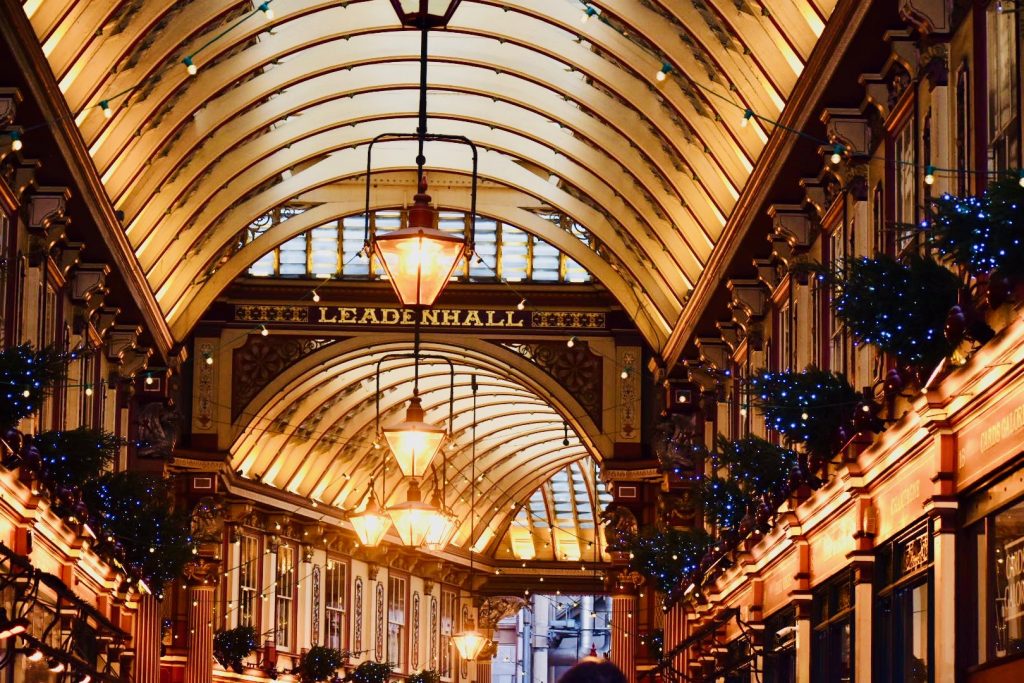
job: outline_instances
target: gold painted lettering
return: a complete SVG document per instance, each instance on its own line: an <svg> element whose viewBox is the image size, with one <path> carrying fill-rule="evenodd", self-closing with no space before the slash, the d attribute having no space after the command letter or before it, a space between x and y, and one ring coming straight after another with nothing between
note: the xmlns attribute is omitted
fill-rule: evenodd
<svg viewBox="0 0 1024 683"><path fill-rule="evenodd" d="M524 327L524 321L515 321L515 315L513 311L506 311L506 325L509 327Z"/></svg>
<svg viewBox="0 0 1024 683"><path fill-rule="evenodd" d="M427 325L438 325L438 310L424 310L422 313L422 324ZM406 311L410 313L410 317L411 319L411 311ZM410 323L413 321L410 319Z"/></svg>
<svg viewBox="0 0 1024 683"><path fill-rule="evenodd" d="M486 321L486 325L490 327L505 327L505 321L499 321L495 320L496 311L489 310L485 312Z"/></svg>
<svg viewBox="0 0 1024 683"><path fill-rule="evenodd" d="M318 322L323 323L336 323L338 320L337 314L329 318L327 316L328 307L319 307L320 316Z"/></svg>
<svg viewBox="0 0 1024 683"><path fill-rule="evenodd" d="M406 325L413 325L415 322L412 309L403 309L402 311L401 324Z"/></svg>
<svg viewBox="0 0 1024 683"><path fill-rule="evenodd" d="M469 310L463 323L463 324L467 326L479 326L483 325L478 311L474 310Z"/></svg>
<svg viewBox="0 0 1024 683"><path fill-rule="evenodd" d="M456 310L446 310L442 311L442 322L439 324L446 326L457 326L460 324L459 317L460 312Z"/></svg>
<svg viewBox="0 0 1024 683"><path fill-rule="evenodd" d="M373 324L377 324L380 322L377 317L376 313L376 309L368 308L364 310L362 317L361 317L358 323L362 325Z"/></svg>
<svg viewBox="0 0 1024 683"><path fill-rule="evenodd" d="M340 308L340 324L351 324L356 322L357 309L353 308Z"/></svg>
<svg viewBox="0 0 1024 683"><path fill-rule="evenodd" d="M381 309L381 322L390 325L397 325L400 321L400 313L398 309L389 308Z"/></svg>

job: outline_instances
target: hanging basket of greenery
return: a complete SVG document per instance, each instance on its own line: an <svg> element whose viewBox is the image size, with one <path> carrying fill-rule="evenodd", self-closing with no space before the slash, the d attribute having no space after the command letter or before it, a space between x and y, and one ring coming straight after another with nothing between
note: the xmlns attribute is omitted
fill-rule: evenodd
<svg viewBox="0 0 1024 683"><path fill-rule="evenodd" d="M302 656L298 669L299 676L303 683L313 683L332 680L336 675L337 671L345 664L345 655L338 649L322 646L314 646ZM385 676L381 681L386 681L388 676Z"/></svg>
<svg viewBox="0 0 1024 683"><path fill-rule="evenodd" d="M958 197L947 194L933 200L931 206L931 216L928 224L931 242L940 254L966 269L973 276L987 275L993 272L1018 282L1024 277L1024 187L1020 186L1020 173L1005 174L992 182L981 197Z"/></svg>
<svg viewBox="0 0 1024 683"><path fill-rule="evenodd" d="M702 480L697 495L702 505L705 519L720 530L737 530L752 504L752 497L743 490L737 481L731 478L708 477Z"/></svg>
<svg viewBox="0 0 1024 683"><path fill-rule="evenodd" d="M42 481L50 487L65 487L79 489L89 482L99 477L114 462L123 441L112 434L83 427L70 430L43 432L32 438L32 444L39 456Z"/></svg>
<svg viewBox="0 0 1024 683"><path fill-rule="evenodd" d="M663 593L671 594L678 588L683 579L697 571L700 559L711 545L711 538L702 530L695 529L683 530L670 529L664 531L649 526L641 529L628 548L631 557L630 567L648 579Z"/></svg>
<svg viewBox="0 0 1024 683"><path fill-rule="evenodd" d="M789 445L800 444L811 454L829 461L854 433L853 422L854 413L862 401L860 394L851 386L845 376L810 366L802 371L773 372L761 371L750 380L750 393L752 402L763 413L767 427L781 434ZM801 470L807 469L805 463L801 463Z"/></svg>
<svg viewBox="0 0 1024 683"><path fill-rule="evenodd" d="M424 670L409 677L407 683L440 683L441 679L439 672L432 670Z"/></svg>
<svg viewBox="0 0 1024 683"><path fill-rule="evenodd" d="M240 626L235 628L217 632L214 637L213 644L214 657L222 667L231 669L237 673L243 673L243 660L258 649L257 634L253 626Z"/></svg>
<svg viewBox="0 0 1024 683"><path fill-rule="evenodd" d="M55 385L66 378L68 361L78 356L77 352L70 354L61 353L50 347L34 351L31 345L26 344L0 349L0 384L2 388L0 404L0 431L4 432L16 426L19 421L35 412L52 390Z"/></svg>
<svg viewBox="0 0 1024 683"><path fill-rule="evenodd" d="M351 681L355 683L386 683L391 675L392 668L390 664L381 662L365 661L358 666L346 677L345 681Z"/></svg>
<svg viewBox="0 0 1024 683"><path fill-rule="evenodd" d="M751 435L739 440L731 441L720 434L717 438L718 451L717 455L719 464L727 468L730 478L736 481L749 496L762 496L785 489L798 462L798 456L795 451L779 446L759 437Z"/></svg>
<svg viewBox="0 0 1024 683"><path fill-rule="evenodd" d="M101 530L99 534L101 541L111 540L98 546L101 550L112 546L120 548L124 563L145 580L151 590L158 594L166 583L179 577L187 564L192 560L196 546L191 536L191 514L172 510L173 498L170 481L153 474L137 472L118 472L105 475L87 484L83 491L84 501L94 516Z"/></svg>
<svg viewBox="0 0 1024 683"><path fill-rule="evenodd" d="M903 263L883 255L872 258L847 259L843 272L837 275L836 292L833 302L834 313L847 327L858 342L872 345L896 358L901 364L929 371L952 352L953 347L944 335L944 326L950 309L957 304L960 282L952 272L930 259L912 255Z"/></svg>

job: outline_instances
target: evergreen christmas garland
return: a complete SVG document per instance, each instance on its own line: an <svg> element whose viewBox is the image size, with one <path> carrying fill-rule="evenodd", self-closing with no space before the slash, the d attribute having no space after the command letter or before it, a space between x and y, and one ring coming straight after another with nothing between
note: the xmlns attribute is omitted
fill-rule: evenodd
<svg viewBox="0 0 1024 683"><path fill-rule="evenodd" d="M351 681L355 683L386 683L390 676L392 669L391 664L379 662L367 661L362 663L351 673L346 677L345 681Z"/></svg>
<svg viewBox="0 0 1024 683"><path fill-rule="evenodd" d="M838 275L833 306L837 318L844 323L858 342L874 345L883 352L893 355L900 363L929 371L952 351L952 346L945 338L943 328L950 309L957 303L960 282L952 272L934 261L914 254L903 263L884 255L848 259L842 274Z"/></svg>
<svg viewBox="0 0 1024 683"><path fill-rule="evenodd" d="M77 352L65 354L51 347L35 350L27 344L0 349L0 425L0 430L5 432L16 426L19 421L35 412L56 385L66 378L68 361L77 357Z"/></svg>
<svg viewBox="0 0 1024 683"><path fill-rule="evenodd" d="M748 512L753 502L751 496L742 489L737 481L731 478L708 477L702 481L697 494L703 506L704 516L706 520L720 530L737 530L741 522Z"/></svg>
<svg viewBox="0 0 1024 683"><path fill-rule="evenodd" d="M730 477L738 483L746 493L752 496L761 496L784 489L798 463L798 456L795 451L779 446L752 434L740 440L730 441L720 434L717 438L718 463L727 468Z"/></svg>
<svg viewBox="0 0 1024 683"><path fill-rule="evenodd" d="M431 670L424 670L409 677L407 683L441 683L441 676L437 671Z"/></svg>
<svg viewBox="0 0 1024 683"><path fill-rule="evenodd" d="M62 487L79 489L102 475L114 461L123 442L115 435L85 427L69 430L43 432L32 438L32 446L39 459L38 465L43 482L51 489Z"/></svg>
<svg viewBox="0 0 1024 683"><path fill-rule="evenodd" d="M695 573L699 568L700 559L711 545L711 538L702 530L695 529L683 530L670 529L664 531L651 527L643 527L629 546L630 556L630 567L648 579L663 593L672 594L679 586L685 578Z"/></svg>
<svg viewBox="0 0 1024 683"><path fill-rule="evenodd" d="M222 667L231 669L237 673L241 673L243 669L242 662L247 657L258 649L257 634L253 626L240 626L235 628L217 632L214 637L213 644L214 657Z"/></svg>
<svg viewBox="0 0 1024 683"><path fill-rule="evenodd" d="M334 678L337 672L343 665L345 661L345 655L337 649L323 646L314 646L302 656L298 669L299 676L303 683L316 683L322 681L328 681ZM367 679L362 683L369 683L375 679ZM381 680L387 681L387 675Z"/></svg>

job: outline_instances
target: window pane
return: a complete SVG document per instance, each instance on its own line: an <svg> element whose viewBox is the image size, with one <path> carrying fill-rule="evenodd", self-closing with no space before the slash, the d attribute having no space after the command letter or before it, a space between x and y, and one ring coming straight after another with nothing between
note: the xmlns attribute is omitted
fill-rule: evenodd
<svg viewBox="0 0 1024 683"><path fill-rule="evenodd" d="M501 277L511 282L517 282L525 280L527 276L528 237L525 231L503 224L501 232L502 239L501 246Z"/></svg>
<svg viewBox="0 0 1024 683"><path fill-rule="evenodd" d="M280 248L280 276L304 276L307 274L306 263L306 235L300 235L285 242Z"/></svg>
<svg viewBox="0 0 1024 683"><path fill-rule="evenodd" d="M342 254L342 274L347 277L361 277L365 278L368 274L368 260L364 252L365 240L365 213L354 216L343 218Z"/></svg>
<svg viewBox="0 0 1024 683"><path fill-rule="evenodd" d="M275 275L274 261L275 259L275 251L271 251L263 256L251 265L249 269L249 274L255 276L270 276Z"/></svg>
<svg viewBox="0 0 1024 683"><path fill-rule="evenodd" d="M485 218L477 218L475 230L475 251L482 261L478 263L478 259L474 257L471 261L470 270L470 277L476 279L495 279L494 269L497 262L497 221Z"/></svg>
<svg viewBox="0 0 1024 683"><path fill-rule="evenodd" d="M333 276L340 272L338 234L338 229L336 225L314 228L310 233L312 272L316 277L324 277Z"/></svg>
<svg viewBox="0 0 1024 683"><path fill-rule="evenodd" d="M533 280L540 282L558 282L560 275L560 253L558 249L539 239L533 237L532 274Z"/></svg>

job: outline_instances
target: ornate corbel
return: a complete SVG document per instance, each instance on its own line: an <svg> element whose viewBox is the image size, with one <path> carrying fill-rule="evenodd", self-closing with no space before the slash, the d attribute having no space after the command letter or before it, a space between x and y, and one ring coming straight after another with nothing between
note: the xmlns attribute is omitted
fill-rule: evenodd
<svg viewBox="0 0 1024 683"><path fill-rule="evenodd" d="M120 309L116 307L101 307L96 313L92 321L95 330L100 337L104 338L109 330L113 327L120 312Z"/></svg>
<svg viewBox="0 0 1024 683"><path fill-rule="evenodd" d="M773 231L771 239L783 239L795 250L803 250L808 248L814 239L815 224L812 220L803 206L791 204L771 204L768 209L768 213L772 221ZM805 185L805 193L807 189Z"/></svg>
<svg viewBox="0 0 1024 683"><path fill-rule="evenodd" d="M67 277L72 268L76 267L80 262L80 257L85 245L80 242L67 242L61 250L58 261L58 266L62 274Z"/></svg>
<svg viewBox="0 0 1024 683"><path fill-rule="evenodd" d="M737 348L744 338L743 329L740 324L734 321L720 321L715 323L720 333L721 339L728 348L728 353L731 355Z"/></svg>
<svg viewBox="0 0 1024 683"><path fill-rule="evenodd" d="M727 286L731 294L731 300L728 307L734 312L734 321L741 325L745 333L749 331L750 324L761 320L767 311L769 291L760 280L744 279L731 280L727 281ZM737 313L743 314L738 318Z"/></svg>
<svg viewBox="0 0 1024 683"><path fill-rule="evenodd" d="M720 371L725 371L729 369L729 361L731 353L726 344L720 337L698 337L695 341L700 360L704 363L709 364L716 369Z"/></svg>
<svg viewBox="0 0 1024 683"><path fill-rule="evenodd" d="M782 279L782 270L778 261L772 258L753 259L753 264L757 272L757 279L767 287L769 291L774 291Z"/></svg>
<svg viewBox="0 0 1024 683"><path fill-rule="evenodd" d="M90 322L94 313L103 305L107 292L106 279L110 272L110 267L105 264L80 264L72 271L70 293L72 301L83 309L82 317L84 322ZM68 253L66 248L63 253Z"/></svg>
<svg viewBox="0 0 1024 683"><path fill-rule="evenodd" d="M899 0L899 13L902 20L923 35L947 33L951 30L951 3L946 0Z"/></svg>

